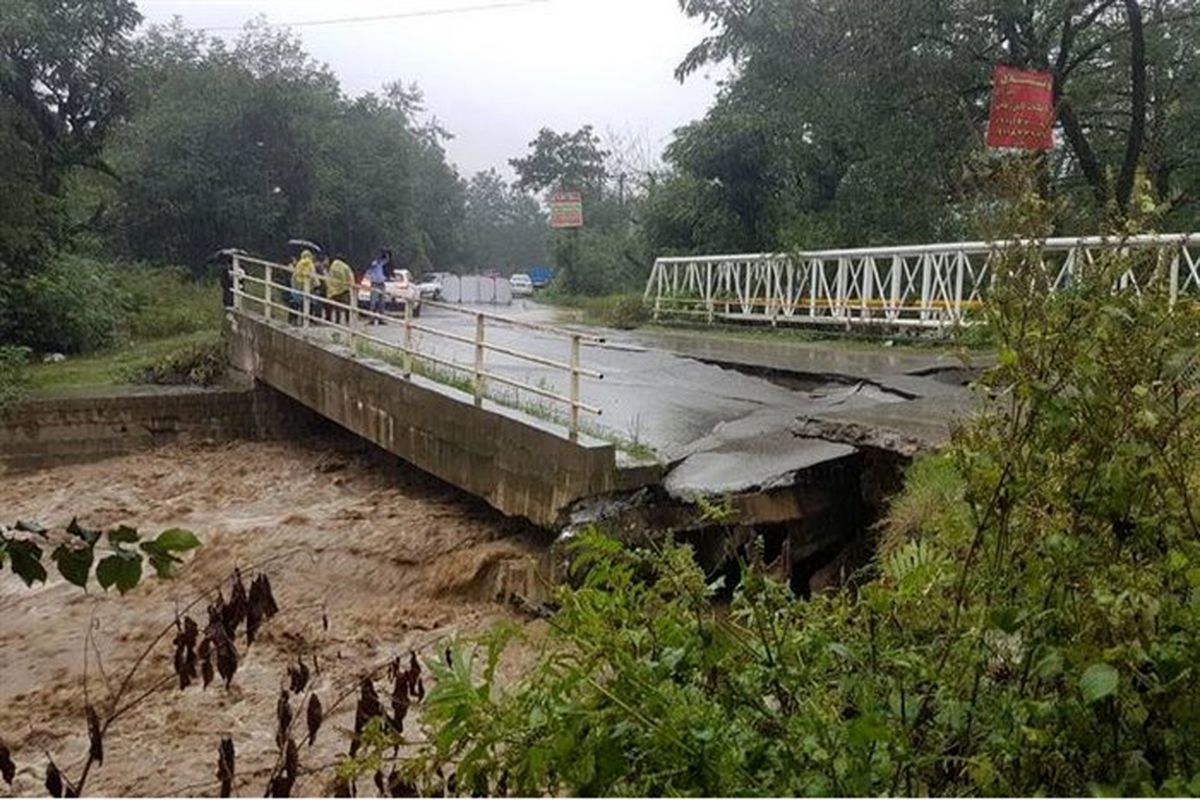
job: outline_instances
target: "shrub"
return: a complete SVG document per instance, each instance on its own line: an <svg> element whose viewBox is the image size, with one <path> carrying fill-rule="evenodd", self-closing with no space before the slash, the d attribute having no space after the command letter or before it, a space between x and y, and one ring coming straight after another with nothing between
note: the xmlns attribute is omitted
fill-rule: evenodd
<svg viewBox="0 0 1200 800"><path fill-rule="evenodd" d="M27 391L29 382L28 367L29 349L22 346L0 345L0 412L21 400Z"/></svg>
<svg viewBox="0 0 1200 800"><path fill-rule="evenodd" d="M166 385L185 385L208 386L217 382L224 376L228 363L223 340L218 336L209 341L186 345L167 354L151 365L140 369L131 377L135 382Z"/></svg>
<svg viewBox="0 0 1200 800"><path fill-rule="evenodd" d="M39 352L81 353L112 347L125 341L122 324L130 310L128 296L120 284L118 272L112 265L81 257L62 255L54 258L41 270L31 275L27 281L25 316L27 320L24 343Z"/></svg>
<svg viewBox="0 0 1200 800"><path fill-rule="evenodd" d="M221 311L219 286L210 279L192 279L184 269L175 267L155 267L139 264L122 266L119 281L128 298L129 313L125 325L129 337L136 341L154 339L207 330L216 330L220 327Z"/></svg>

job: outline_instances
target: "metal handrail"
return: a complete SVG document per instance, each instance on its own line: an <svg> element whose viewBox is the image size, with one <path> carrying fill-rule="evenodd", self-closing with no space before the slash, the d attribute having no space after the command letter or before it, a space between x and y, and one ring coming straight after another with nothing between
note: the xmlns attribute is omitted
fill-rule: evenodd
<svg viewBox="0 0 1200 800"><path fill-rule="evenodd" d="M1075 272L1105 251L1147 252L1158 257L1156 279L1166 287L1172 307L1182 299L1200 297L1200 232L1112 237L1098 236L1022 239L772 253L664 257L656 260L646 283L642 300L655 314L703 316L709 324L717 319L767 323L772 325L796 323L845 326L896 326L939 330L974 324L973 314L986 303L998 257L1008 248L1039 248L1052 292L1069 285ZM1142 277L1132 270L1119 279L1117 287L1142 292Z"/></svg>
<svg viewBox="0 0 1200 800"><path fill-rule="evenodd" d="M273 280L277 269L290 277L294 272L292 267L249 256L233 256L233 292L235 309L248 314L247 303L261 303L266 316L270 316L268 309L278 309L298 318L303 329L319 319L312 313L313 302L349 312L350 325L319 318L320 325L347 334L352 342L362 341L398 352L403 357L403 377L411 380L413 361L425 362L473 375L475 405L481 407L486 396L486 382L501 384L568 406L568 431L571 441L577 441L580 427L579 412L602 416L601 409L583 402L580 397L580 377L603 379L603 373L579 365L582 342L604 342L601 338L488 313L458 308L444 304L418 300L422 304L470 315L477 322L474 338L414 323L412 298L405 298L403 317L360 309L356 303L348 304ZM485 334L487 321L563 336L570 342L570 362L562 362L489 342ZM564 395L541 386L537 386L485 369L485 357L489 351L530 363L567 372L570 395ZM476 354L473 368L419 350L413 344L412 335L414 331L433 337L473 346ZM364 319L386 321L404 320L404 344L399 344L371 335L355 326L355 322ZM288 292L301 297L301 309L272 300L274 290ZM245 272L244 264L263 267L264 275L260 278ZM263 297L258 297L246 291L245 284L263 286ZM312 283L318 285L328 279L325 275L313 274Z"/></svg>

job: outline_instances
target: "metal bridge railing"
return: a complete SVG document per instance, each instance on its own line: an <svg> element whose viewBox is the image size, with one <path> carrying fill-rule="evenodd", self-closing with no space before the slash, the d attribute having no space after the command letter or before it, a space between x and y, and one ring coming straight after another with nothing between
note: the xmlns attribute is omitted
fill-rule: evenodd
<svg viewBox="0 0 1200 800"><path fill-rule="evenodd" d="M485 398L504 405L504 400L487 394L487 384L493 383L531 394L566 408L566 425L571 441L578 441L581 412L599 416L602 410L581 400L581 378L604 379L600 372L581 366L582 344L603 343L602 338L541 324L430 301L419 304L469 316L475 320L473 337L420 324L414 320L412 303L405 302L403 316L371 312L357 307L357 286L352 287L352 304L343 304L313 292L292 288L292 267L247 256L234 256L232 269L234 307L239 313L292 323L302 331L317 326L346 334L353 348L362 343L385 353L395 353L405 378L410 380L414 371L430 374L433 370L420 370L421 365L469 376L475 405L481 408ZM489 325L523 329L562 337L569 346L568 361L560 361L491 342L487 334ZM487 353L494 353L564 373L569 387L565 395L545 385L535 385L488 368ZM474 363L470 367L423 350L414 339L415 333L473 348ZM366 324L371 321L403 322L401 344L369 333ZM334 308L349 313L349 323L342 324L317 315L317 309ZM287 297L299 297L299 309L288 304ZM325 277L313 274L314 289Z"/></svg>
<svg viewBox="0 0 1200 800"><path fill-rule="evenodd" d="M1111 237L1053 238L1038 242L1002 241L814 251L789 254L750 254L660 258L655 262L643 294L656 319L665 315L700 318L710 323L718 319L764 322L770 324L822 324L848 327L881 325L935 329L972 324L971 315L985 303L997 259L1013 246L1037 244L1053 292L1068 284L1078 264L1094 260L1102 250L1150 251L1156 253L1163 278L1169 282L1170 303L1185 297L1200 299L1200 233ZM1122 286L1137 288L1137 278L1131 272L1121 279Z"/></svg>

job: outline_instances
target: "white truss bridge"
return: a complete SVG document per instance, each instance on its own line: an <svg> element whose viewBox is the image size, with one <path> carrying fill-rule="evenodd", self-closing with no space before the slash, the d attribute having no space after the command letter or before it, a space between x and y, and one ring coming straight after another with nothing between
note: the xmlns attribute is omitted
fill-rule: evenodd
<svg viewBox="0 0 1200 800"><path fill-rule="evenodd" d="M1152 267L1135 275L1128 272L1120 281L1121 288L1142 291L1147 280L1165 281L1170 304L1185 299L1200 302L1200 233L1142 235L1123 238L1094 237L1045 239L1039 242L997 241L815 251L786 254L759 254L665 257L655 261L643 297L656 319L666 316L713 321L748 321L777 325L892 326L940 330L969 324L985 302L996 262L1014 246L1039 246L1050 292L1068 286L1077 267L1114 250L1143 253Z"/></svg>

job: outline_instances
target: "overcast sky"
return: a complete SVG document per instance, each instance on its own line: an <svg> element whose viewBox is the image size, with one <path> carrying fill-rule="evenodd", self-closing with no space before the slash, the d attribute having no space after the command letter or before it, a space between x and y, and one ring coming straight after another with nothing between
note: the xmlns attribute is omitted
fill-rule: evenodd
<svg viewBox="0 0 1200 800"><path fill-rule="evenodd" d="M305 23L366 16L412 14L404 18L295 26L310 53L336 71L344 91L354 94L377 89L390 80L416 81L425 93L427 107L455 137L448 145L449 155L464 176L493 165L511 176L506 160L523 154L542 125L564 132L591 122L599 133L644 139L657 154L675 127L703 115L714 94L719 73L692 76L682 86L673 77L673 68L706 31L700 24L683 16L674 0L304 0L136 0L147 22L166 22L178 14L189 28L233 28L263 13L271 23ZM235 38L236 31L214 30L214 34Z"/></svg>

